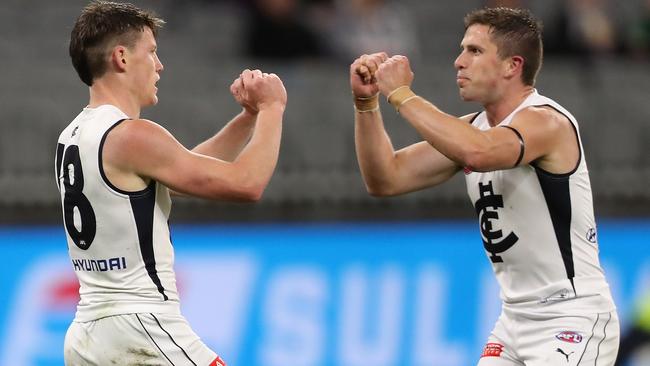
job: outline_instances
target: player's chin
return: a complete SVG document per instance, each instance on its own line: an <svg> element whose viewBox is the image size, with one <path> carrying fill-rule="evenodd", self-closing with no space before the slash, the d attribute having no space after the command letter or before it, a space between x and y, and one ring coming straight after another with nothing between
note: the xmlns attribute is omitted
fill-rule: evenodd
<svg viewBox="0 0 650 366"><path fill-rule="evenodd" d="M466 102L471 102L476 101L476 98L470 93L465 89L461 88L459 90L459 95L461 99L462 100Z"/></svg>
<svg viewBox="0 0 650 366"><path fill-rule="evenodd" d="M147 105L148 106L153 106L157 105L159 100L158 99L157 95L154 94L150 99Z"/></svg>

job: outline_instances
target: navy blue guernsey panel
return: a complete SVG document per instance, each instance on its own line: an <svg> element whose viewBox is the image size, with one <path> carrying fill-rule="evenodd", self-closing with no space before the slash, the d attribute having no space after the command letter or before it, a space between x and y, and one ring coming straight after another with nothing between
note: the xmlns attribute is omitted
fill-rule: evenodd
<svg viewBox="0 0 650 366"><path fill-rule="evenodd" d="M60 143L57 144L56 157L56 180L57 186L60 186L60 183L59 178L61 174L62 160L65 147L65 145Z"/></svg>
<svg viewBox="0 0 650 366"><path fill-rule="evenodd" d="M546 201L553 226L568 278L572 283L575 276L575 271L571 239L571 216L572 218L570 191L569 186L569 176L565 175L553 175L545 172L539 169L536 169L538 179Z"/></svg>
<svg viewBox="0 0 650 366"><path fill-rule="evenodd" d="M144 194L138 195L132 195L129 197L136 223L141 253L145 264L145 267L149 276L166 302L168 298L157 273L153 242L153 230L154 210L156 199L156 182L152 181Z"/></svg>

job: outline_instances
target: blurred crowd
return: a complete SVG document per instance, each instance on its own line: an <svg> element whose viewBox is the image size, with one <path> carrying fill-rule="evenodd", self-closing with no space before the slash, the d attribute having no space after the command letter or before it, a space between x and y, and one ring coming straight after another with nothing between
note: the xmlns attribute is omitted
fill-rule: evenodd
<svg viewBox="0 0 650 366"><path fill-rule="evenodd" d="M199 2L230 2L236 7L240 7L244 16L244 33L245 44L242 51L246 56L267 59L283 59L333 58L350 61L360 54L384 50L392 54L417 55L420 49L418 34L426 34L426 30L416 29L419 25L411 10L397 0L195 0ZM556 2L544 2L543 14L539 17L544 21L546 53L577 57L589 61L593 56L622 55L650 60L650 0L636 0L633 16L625 18L611 16L619 3L613 0L569 0ZM483 0L484 6L528 7L535 11L541 2L529 0Z"/></svg>
<svg viewBox="0 0 650 366"><path fill-rule="evenodd" d="M378 0L249 0L245 2L248 18L246 25L246 55L257 58L287 59L318 57L329 57L348 61L357 57L359 53L368 53L384 50L390 53L403 53L412 54L417 52L418 46L415 24L406 8L390 1Z"/></svg>

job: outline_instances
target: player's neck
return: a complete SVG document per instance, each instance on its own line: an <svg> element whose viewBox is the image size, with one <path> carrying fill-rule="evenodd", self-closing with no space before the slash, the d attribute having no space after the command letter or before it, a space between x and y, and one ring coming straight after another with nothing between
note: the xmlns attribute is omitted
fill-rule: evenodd
<svg viewBox="0 0 650 366"><path fill-rule="evenodd" d="M534 88L531 86L523 86L522 88L518 88L510 92L507 92L499 98L493 102L485 104L484 106L489 124L493 127L497 125L515 110L528 96L534 92Z"/></svg>
<svg viewBox="0 0 650 366"><path fill-rule="evenodd" d="M119 109L132 119L136 119L140 117L141 107L136 99L124 91L129 89L127 88L114 86L111 80L100 79L95 81L89 89L90 93L89 107L94 108L103 105L113 105Z"/></svg>

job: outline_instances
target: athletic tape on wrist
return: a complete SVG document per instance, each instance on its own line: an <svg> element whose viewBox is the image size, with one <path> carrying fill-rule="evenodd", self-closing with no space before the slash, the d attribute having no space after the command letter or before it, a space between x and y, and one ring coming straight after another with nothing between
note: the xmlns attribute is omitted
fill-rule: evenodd
<svg viewBox="0 0 650 366"><path fill-rule="evenodd" d="M405 103L417 97L417 96L410 88L410 87L405 85L397 88L390 93L387 97L388 102L395 107L398 112L401 106Z"/></svg>
<svg viewBox="0 0 650 366"><path fill-rule="evenodd" d="M356 106L354 107L356 112L361 113L365 113L378 111L379 109L379 105L376 106L376 107L369 109L363 109L365 110L360 109Z"/></svg>
<svg viewBox="0 0 650 366"><path fill-rule="evenodd" d="M378 93L374 95L369 97L354 97L354 103L355 111L361 113L377 111L379 108Z"/></svg>

